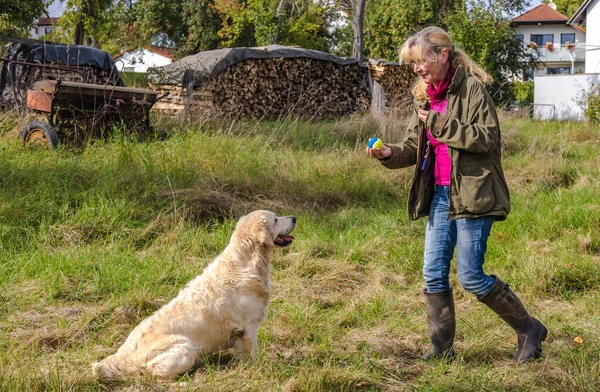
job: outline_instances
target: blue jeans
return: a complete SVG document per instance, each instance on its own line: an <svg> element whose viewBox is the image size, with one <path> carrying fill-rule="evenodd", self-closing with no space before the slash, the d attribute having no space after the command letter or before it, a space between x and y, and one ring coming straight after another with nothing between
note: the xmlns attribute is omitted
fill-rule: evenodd
<svg viewBox="0 0 600 392"><path fill-rule="evenodd" d="M453 220L448 220L449 208L449 186L436 186L426 229L423 273L426 291L431 293L447 291L451 289L449 280L450 264L456 248L457 271L459 280L464 289L480 298L490 291L495 282L494 278L484 273L483 267L488 238L495 217L465 218Z"/></svg>

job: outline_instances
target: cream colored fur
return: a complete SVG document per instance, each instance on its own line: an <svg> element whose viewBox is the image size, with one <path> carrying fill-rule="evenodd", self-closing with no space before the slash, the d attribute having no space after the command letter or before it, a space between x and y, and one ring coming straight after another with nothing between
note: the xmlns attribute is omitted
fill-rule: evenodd
<svg viewBox="0 0 600 392"><path fill-rule="evenodd" d="M292 242L290 237L277 237L288 235L296 226L296 217L277 217L272 212L260 210L241 217L226 249L204 269L202 273L187 284L172 301L141 322L131 333L116 353L92 365L94 374L107 379L120 378L127 374L148 372L157 378L167 379L190 370L198 358L205 354L234 347L237 352L249 354L253 359L257 354L257 338L259 327L265 317L271 290L270 278L272 249L276 246L285 246Z"/></svg>

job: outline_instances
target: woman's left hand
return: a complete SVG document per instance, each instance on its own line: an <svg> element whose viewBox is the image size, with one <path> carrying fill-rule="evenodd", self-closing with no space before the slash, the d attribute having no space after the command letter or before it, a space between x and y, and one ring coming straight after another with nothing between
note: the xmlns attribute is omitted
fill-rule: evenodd
<svg viewBox="0 0 600 392"><path fill-rule="evenodd" d="M421 121L425 123L426 123L426 120L429 113L429 110L420 109L418 113L418 116Z"/></svg>

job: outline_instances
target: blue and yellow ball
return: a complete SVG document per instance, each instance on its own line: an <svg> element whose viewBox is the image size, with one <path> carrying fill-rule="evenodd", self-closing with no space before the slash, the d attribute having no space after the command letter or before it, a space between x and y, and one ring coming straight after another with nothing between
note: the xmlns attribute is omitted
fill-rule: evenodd
<svg viewBox="0 0 600 392"><path fill-rule="evenodd" d="M383 145L383 144L382 140L376 137L373 137L368 140L368 147L374 149L380 149Z"/></svg>

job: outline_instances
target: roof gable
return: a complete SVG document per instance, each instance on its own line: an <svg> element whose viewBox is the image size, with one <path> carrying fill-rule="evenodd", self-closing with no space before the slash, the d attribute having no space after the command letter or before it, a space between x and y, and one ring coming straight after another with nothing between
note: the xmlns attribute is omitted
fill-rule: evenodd
<svg viewBox="0 0 600 392"><path fill-rule="evenodd" d="M58 24L59 17L49 17L47 18L40 18L37 22L37 26L50 26Z"/></svg>
<svg viewBox="0 0 600 392"><path fill-rule="evenodd" d="M593 0L585 0L578 9L573 16L569 19L567 23L570 24L578 23L579 24L583 24L583 22L585 22L587 14L587 9L591 4L596 2Z"/></svg>
<svg viewBox="0 0 600 392"><path fill-rule="evenodd" d="M561 22L566 24L569 19L568 17L562 14L551 7L545 4L540 4L540 5L512 19L512 22L519 24L520 23L544 22L549 23L559 23Z"/></svg>

